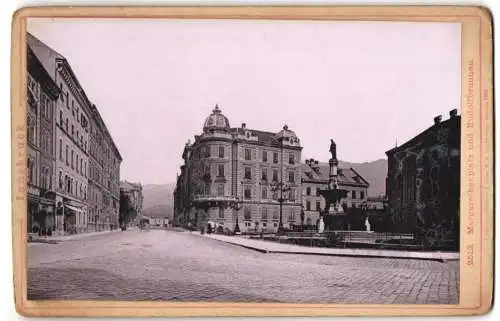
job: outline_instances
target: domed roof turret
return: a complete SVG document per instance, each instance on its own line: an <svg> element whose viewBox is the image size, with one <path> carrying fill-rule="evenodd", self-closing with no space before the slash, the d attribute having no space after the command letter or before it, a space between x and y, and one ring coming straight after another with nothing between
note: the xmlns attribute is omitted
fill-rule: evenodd
<svg viewBox="0 0 500 321"><path fill-rule="evenodd" d="M285 142L289 144L290 145L300 145L300 141L297 136L295 132L289 129L287 125L285 124L283 128L280 132L277 133L276 138Z"/></svg>
<svg viewBox="0 0 500 321"><path fill-rule="evenodd" d="M227 131L230 129L230 125L228 119L222 113L217 104L214 109L212 111L211 115L206 118L203 129L204 132L216 130Z"/></svg>

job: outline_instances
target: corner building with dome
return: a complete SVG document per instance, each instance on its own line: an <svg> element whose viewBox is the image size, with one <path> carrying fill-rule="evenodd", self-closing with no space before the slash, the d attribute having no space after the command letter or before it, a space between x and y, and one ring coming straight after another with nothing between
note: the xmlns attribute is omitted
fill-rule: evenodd
<svg viewBox="0 0 500 321"><path fill-rule="evenodd" d="M297 135L285 125L280 131L270 132L247 128L245 122L239 127L231 127L228 119L216 105L212 112L205 120L202 134L194 136L194 142L187 142L182 153L183 163L178 174L174 196L174 223L180 226L191 227L199 229L208 225L221 227L225 230L247 232L277 232L280 220L280 199L282 194L282 224L285 229L300 223L301 207L301 145Z"/></svg>

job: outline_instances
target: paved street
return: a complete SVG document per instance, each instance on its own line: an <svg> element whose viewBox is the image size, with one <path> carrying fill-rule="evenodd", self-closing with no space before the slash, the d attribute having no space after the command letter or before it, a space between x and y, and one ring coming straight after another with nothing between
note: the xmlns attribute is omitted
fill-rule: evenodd
<svg viewBox="0 0 500 321"><path fill-rule="evenodd" d="M141 231L134 230L92 236L51 244L31 243L28 248L28 299L79 299L136 300L214 301L316 303L428 303L437 304L458 303L459 262L454 260L444 263L436 261L380 258L366 258L262 253L184 232L159 230Z"/></svg>

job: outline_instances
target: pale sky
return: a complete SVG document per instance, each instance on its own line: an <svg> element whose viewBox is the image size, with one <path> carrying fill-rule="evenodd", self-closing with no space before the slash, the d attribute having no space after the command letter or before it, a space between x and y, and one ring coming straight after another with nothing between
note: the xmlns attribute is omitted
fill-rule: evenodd
<svg viewBox="0 0 500 321"><path fill-rule="evenodd" d="M121 179L147 183L173 183L182 161L181 156L185 143L201 132L204 120L217 103L233 128L246 122L248 128L277 132L286 124L296 132L304 147L302 157L328 161L330 137L336 141L339 160L361 162L385 158L385 151L406 141L433 124L433 118L441 114L447 120L450 109L460 108L460 24L454 23L242 21L123 20L29 19L28 31L67 58L89 98L98 108L124 160L121 167Z"/></svg>

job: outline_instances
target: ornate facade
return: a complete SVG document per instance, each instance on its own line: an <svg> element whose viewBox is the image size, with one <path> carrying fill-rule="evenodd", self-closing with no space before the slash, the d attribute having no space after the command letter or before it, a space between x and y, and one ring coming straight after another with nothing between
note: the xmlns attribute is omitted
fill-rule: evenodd
<svg viewBox="0 0 500 321"><path fill-rule="evenodd" d="M298 136L285 125L280 132L268 132L247 128L244 123L239 127L232 127L217 105L205 121L202 134L196 136L193 143L189 142L185 145L182 157L184 161L177 179L177 184L174 194L174 218L175 224L200 228L211 222L219 227L233 231L238 229L242 232L259 231L277 231L281 219L284 229L294 224L300 224L301 200L301 148Z"/></svg>
<svg viewBox="0 0 500 321"><path fill-rule="evenodd" d="M30 34L27 34L28 61L38 61L37 75L44 75L36 86L32 85L35 78L30 73L29 84L32 89L28 94L28 99L35 102L38 109L30 108L28 125L29 131L28 145L34 148L28 159L28 173L35 172L38 177L34 183L49 189L56 205L54 222L51 229L55 234L78 233L94 230L89 226L90 218L89 211L94 209L89 204L91 197L89 186L90 173L89 169L91 137L90 129L99 126L103 127L102 138L106 143L102 163L104 175L103 185L109 200L103 197L97 201L101 207L107 208L103 228L109 229L117 225L119 200L119 171L121 157L102 121L96 108L90 101L66 58L58 53ZM36 116L36 122L32 122L33 116ZM34 156L38 159L33 162Z"/></svg>
<svg viewBox="0 0 500 321"><path fill-rule="evenodd" d="M56 105L56 177L57 184L56 188L58 203L62 208L63 212L58 225L61 231L69 233L79 233L87 231L88 209L87 203L88 193L88 152L90 103L65 57L56 58L56 80L62 93Z"/></svg>
<svg viewBox="0 0 500 321"><path fill-rule="evenodd" d="M460 180L460 117L455 110L451 110L449 119L441 122L441 116L434 118L434 125L404 144L386 152L388 159L388 172L386 184L389 209L393 218L395 227L401 231L414 232L420 235L425 234L425 238L429 240L446 239L454 239L458 244L459 214Z"/></svg>
<svg viewBox="0 0 500 321"><path fill-rule="evenodd" d="M53 117L55 104L60 92L56 84L30 47L28 45L27 103L27 134L28 156L27 160L28 182L28 232L50 235L55 231L55 198L53 182L54 161L53 144L54 140Z"/></svg>

